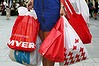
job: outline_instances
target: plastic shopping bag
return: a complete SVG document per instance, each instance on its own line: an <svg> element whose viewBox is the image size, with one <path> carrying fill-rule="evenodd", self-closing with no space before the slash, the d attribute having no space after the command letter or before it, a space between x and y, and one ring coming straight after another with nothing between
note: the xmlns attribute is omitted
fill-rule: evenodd
<svg viewBox="0 0 99 66"><path fill-rule="evenodd" d="M73 7L78 14L82 14L83 17L87 24L88 22L89 24L89 9L87 4L85 0L69 0L71 3Z"/></svg>
<svg viewBox="0 0 99 66"><path fill-rule="evenodd" d="M9 55L10 59L15 62L26 65L34 65L38 66L41 62L42 61L42 57L38 52L39 46L40 48L41 41L39 37L37 37L36 45L37 47L35 48L37 49L32 52L28 52L24 51L12 50L11 48Z"/></svg>
<svg viewBox="0 0 99 66"><path fill-rule="evenodd" d="M73 7L69 1L70 0L64 0L66 1L62 0L63 3L65 7L66 11L69 16L69 19L68 20L70 24L79 36L83 43L83 44L87 44L91 43L92 39L92 36L88 27L84 19L81 14L76 13Z"/></svg>
<svg viewBox="0 0 99 66"><path fill-rule="evenodd" d="M60 18L56 24L53 28L45 39L42 43L40 47L39 52L41 55L49 60L56 62L63 62L64 60L64 49L63 42L64 44L64 40L63 36L64 38L63 33L63 19L61 16Z"/></svg>
<svg viewBox="0 0 99 66"><path fill-rule="evenodd" d="M65 51L64 55L65 57L64 61L64 65L68 65L73 64L79 62L83 60L85 60L89 58L87 50L81 40L77 33L75 31L69 23L67 19L63 16L64 22L64 43Z"/></svg>
<svg viewBox="0 0 99 66"><path fill-rule="evenodd" d="M32 51L35 50L36 46L35 43L36 45L36 39L38 34L39 26L38 19L37 19L35 11L33 9L30 13L27 9L28 8L22 7L20 7L18 11L19 13L18 17L17 17L14 25L12 29L12 33L10 39L10 40L7 45L9 46L9 48L16 50L28 51Z"/></svg>

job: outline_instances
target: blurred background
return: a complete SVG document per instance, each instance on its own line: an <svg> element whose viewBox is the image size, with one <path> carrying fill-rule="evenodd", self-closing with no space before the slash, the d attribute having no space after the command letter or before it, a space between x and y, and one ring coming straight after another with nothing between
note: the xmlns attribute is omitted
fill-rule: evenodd
<svg viewBox="0 0 99 66"><path fill-rule="evenodd" d="M10 10L10 14L11 16L18 15L17 8L21 6L22 4L22 6L26 6L26 4L27 4L29 0L0 0L0 9L1 15L6 15L6 10L5 10L7 5L8 7L9 5ZM98 1L98 14L99 12L99 0ZM93 0L89 0L93 3L95 1ZM88 0L85 1L88 2Z"/></svg>
<svg viewBox="0 0 99 66"><path fill-rule="evenodd" d="M18 15L17 8L21 6L26 6L26 2L27 4L28 0L0 0L0 9L1 15L6 15L6 7L9 6L10 10L10 12L11 16Z"/></svg>

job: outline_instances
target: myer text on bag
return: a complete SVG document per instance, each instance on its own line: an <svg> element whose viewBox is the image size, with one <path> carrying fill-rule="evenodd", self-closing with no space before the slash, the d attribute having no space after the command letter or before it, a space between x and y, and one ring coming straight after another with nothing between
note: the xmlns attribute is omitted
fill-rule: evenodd
<svg viewBox="0 0 99 66"><path fill-rule="evenodd" d="M32 42L25 42L13 40L12 40L8 42L8 45L10 45L18 47L29 48L35 48L36 47L34 43Z"/></svg>

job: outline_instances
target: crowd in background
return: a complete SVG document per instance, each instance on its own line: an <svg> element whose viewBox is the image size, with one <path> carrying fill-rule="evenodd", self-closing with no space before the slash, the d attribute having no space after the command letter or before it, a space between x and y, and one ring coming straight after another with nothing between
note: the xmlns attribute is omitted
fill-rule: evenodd
<svg viewBox="0 0 99 66"><path fill-rule="evenodd" d="M93 17L96 21L97 19L97 15L99 11L98 2L98 0L93 0L93 3L92 0L88 0L87 3L89 8L90 18L92 18Z"/></svg>
<svg viewBox="0 0 99 66"><path fill-rule="evenodd" d="M1 15L6 15L6 9L10 8L8 9L10 9L10 14L11 16L18 15L18 10L17 12L18 7L23 6L21 5L26 6L26 2L20 2L22 3L18 2L12 3L12 5L10 7L6 2L2 2L0 5L1 7L0 11L2 12Z"/></svg>
<svg viewBox="0 0 99 66"><path fill-rule="evenodd" d="M10 14L11 16L18 15L18 13L17 8L23 5L24 6L26 6L26 2L23 2L19 3L21 2L16 2L11 5L11 6L10 8L9 5L5 2L1 2L0 7L0 11L2 12L1 15L6 15L7 12L5 11L9 11L10 9ZM91 0L86 0L86 4L87 3L89 8L90 18L92 18L93 17L96 21L97 19L97 15L99 11L98 2L98 0L93 0L95 2L91 2L93 1ZM9 7L9 10L8 9Z"/></svg>

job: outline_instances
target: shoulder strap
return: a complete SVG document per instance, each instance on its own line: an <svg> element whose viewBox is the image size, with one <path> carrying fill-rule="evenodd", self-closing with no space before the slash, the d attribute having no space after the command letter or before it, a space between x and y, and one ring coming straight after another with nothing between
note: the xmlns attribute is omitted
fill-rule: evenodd
<svg viewBox="0 0 99 66"><path fill-rule="evenodd" d="M63 4L65 8L67 13L68 13L69 16L74 15L76 15L77 14L74 9L69 0L61 0L61 1Z"/></svg>

